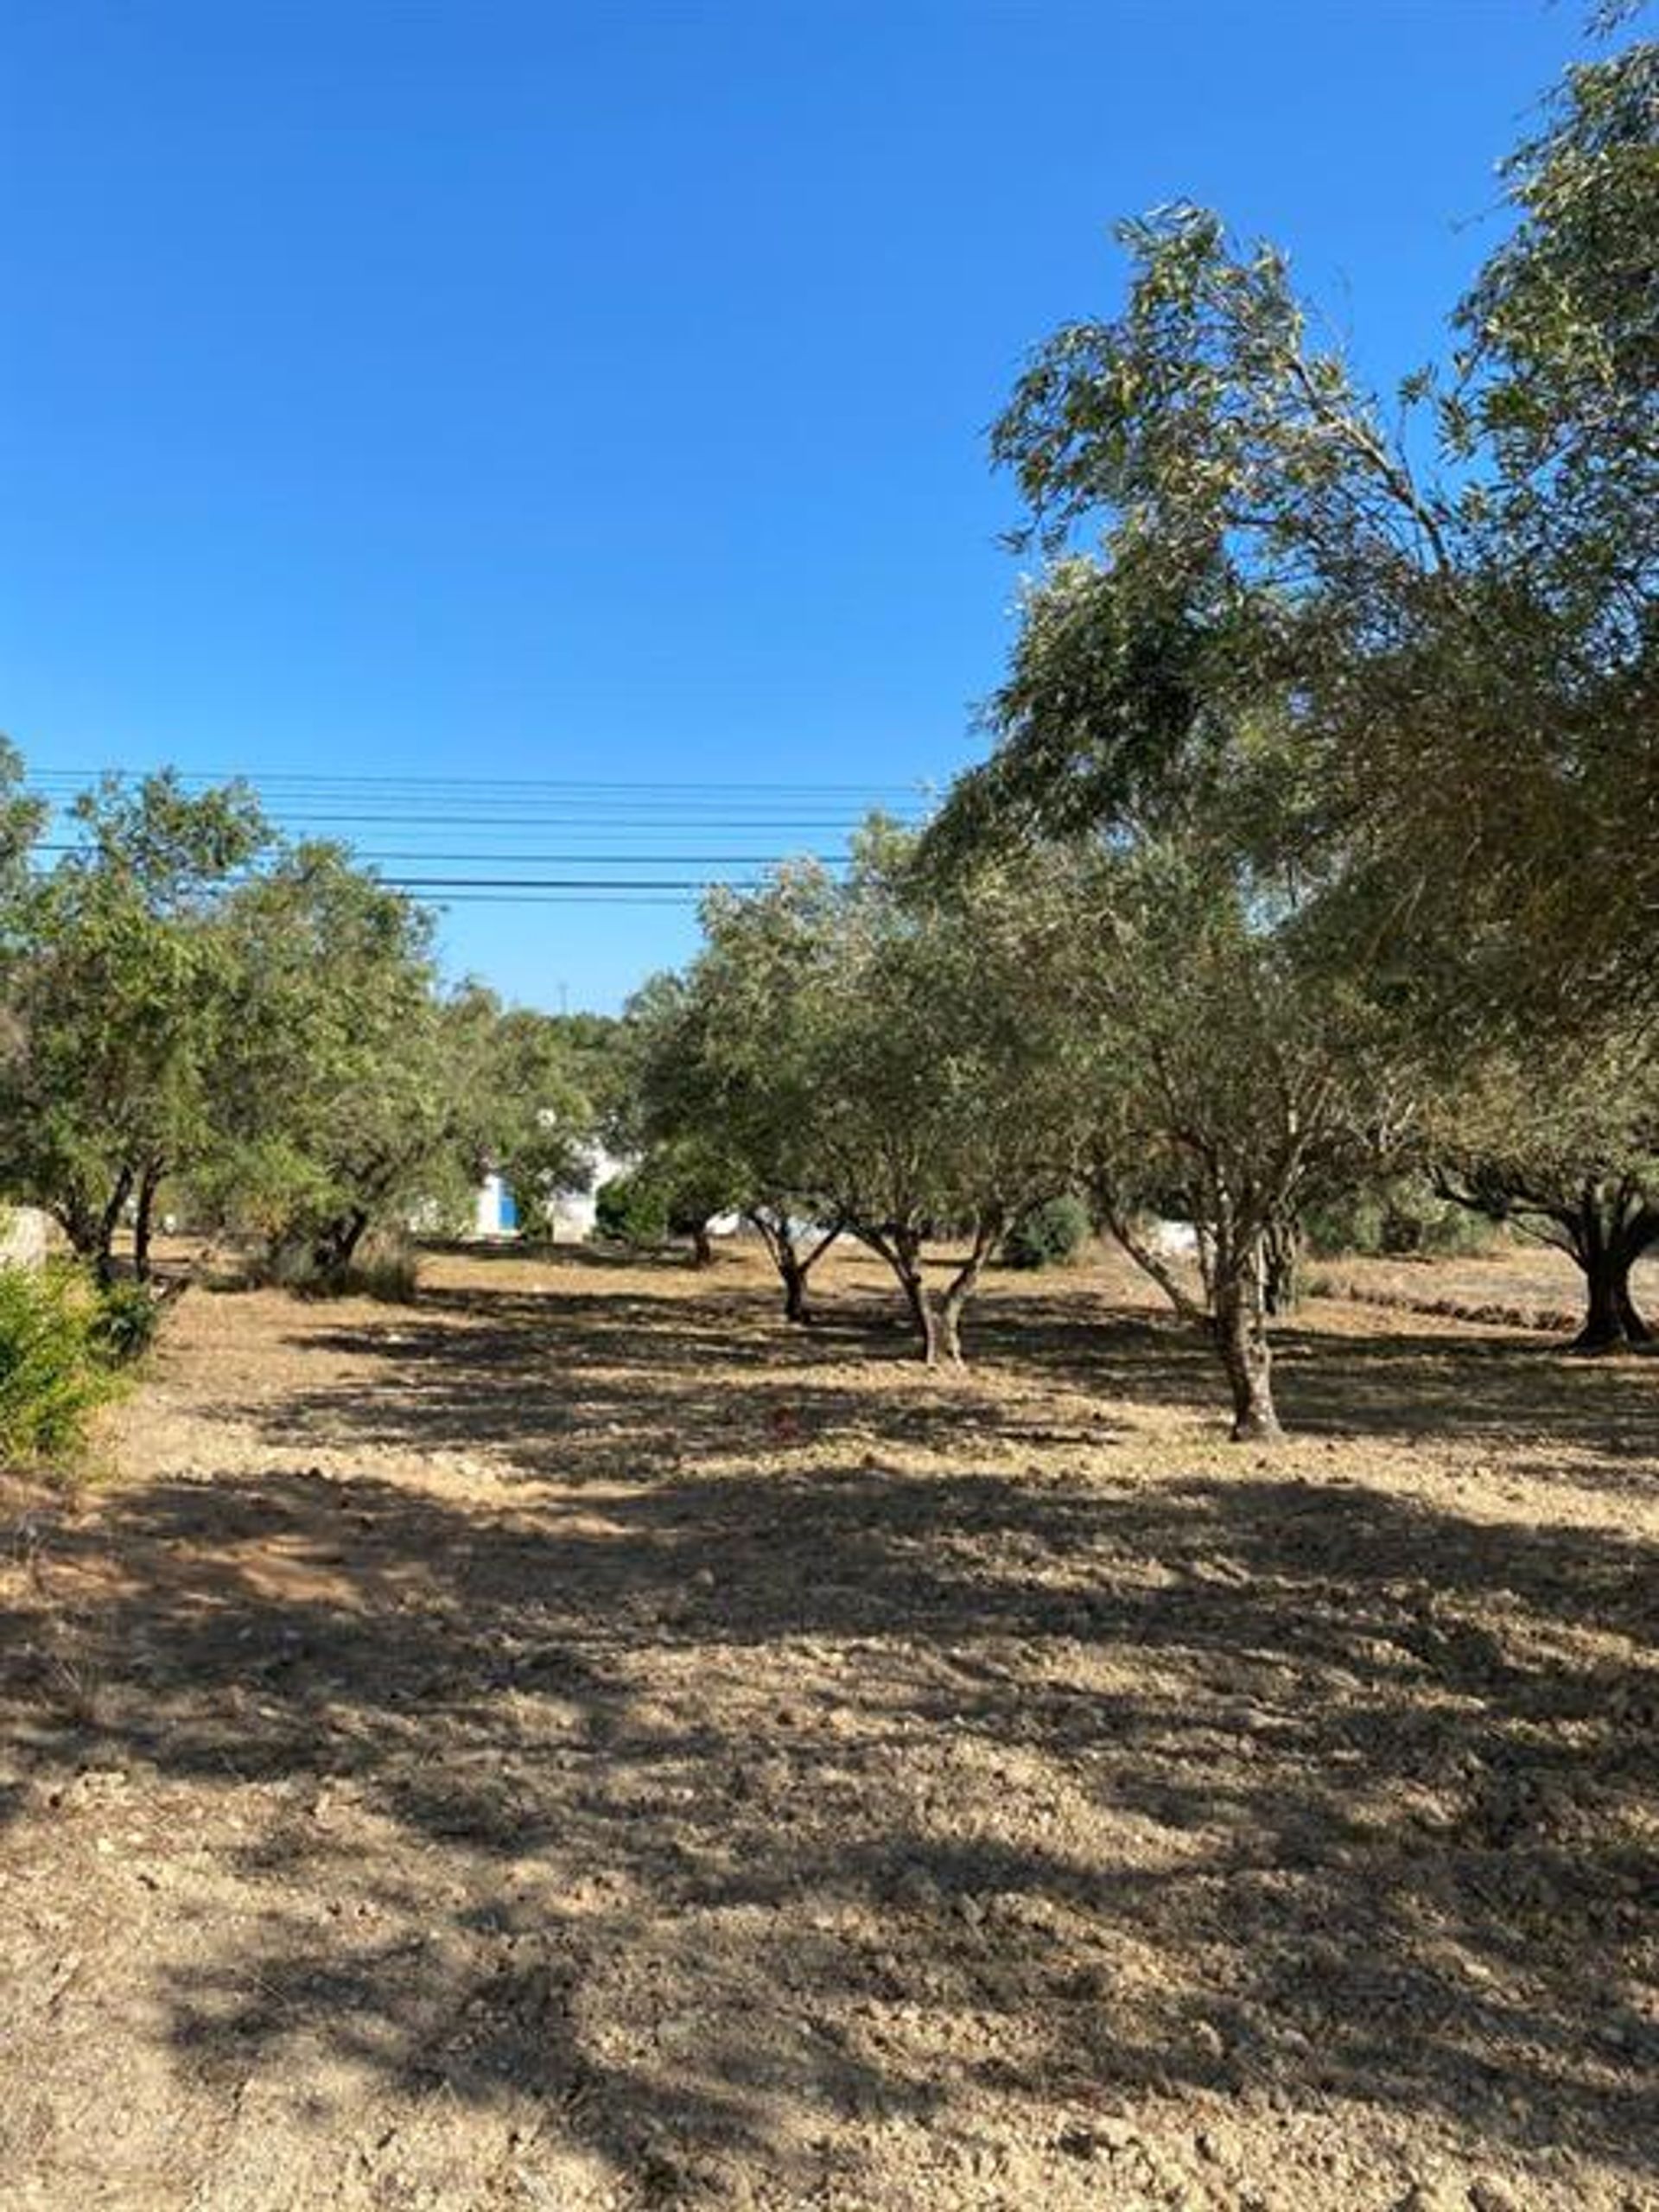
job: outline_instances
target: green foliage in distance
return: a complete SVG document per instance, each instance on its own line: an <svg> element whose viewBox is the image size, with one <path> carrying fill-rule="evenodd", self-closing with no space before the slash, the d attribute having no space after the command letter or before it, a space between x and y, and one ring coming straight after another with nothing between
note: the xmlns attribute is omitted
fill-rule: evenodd
<svg viewBox="0 0 1659 2212"><path fill-rule="evenodd" d="M636 1171L626 1171L601 1184L595 1197L596 1224L600 1236L637 1249L654 1249L667 1241L670 1232L668 1201L664 1190L649 1177Z"/></svg>
<svg viewBox="0 0 1659 2212"><path fill-rule="evenodd" d="M1088 1208L1079 1198L1065 1192L1024 1211L1014 1222L1003 1240L1000 1255L1002 1263L1015 1269L1032 1271L1063 1265L1075 1258L1086 1243L1092 1227Z"/></svg>
<svg viewBox="0 0 1659 2212"><path fill-rule="evenodd" d="M1348 1255L1425 1258L1471 1255L1491 1249L1497 1233L1491 1224L1440 1194L1428 1176L1418 1172L1359 1184L1330 1198L1315 1198L1302 1210L1301 1224L1309 1252L1322 1259Z"/></svg>
<svg viewBox="0 0 1659 2212"><path fill-rule="evenodd" d="M0 1058L0 1174L9 1192L52 1211L79 1254L108 1280L116 1232L130 1204L137 1210L137 1264L147 1268L149 1213L162 1175L194 1165L209 1146L213 1125L210 1077L225 1042L232 974L225 919L241 871L268 836L251 795L236 785L192 796L168 773L132 785L108 778L72 807L81 842L16 900L16 937L8 978L9 1047Z"/></svg>

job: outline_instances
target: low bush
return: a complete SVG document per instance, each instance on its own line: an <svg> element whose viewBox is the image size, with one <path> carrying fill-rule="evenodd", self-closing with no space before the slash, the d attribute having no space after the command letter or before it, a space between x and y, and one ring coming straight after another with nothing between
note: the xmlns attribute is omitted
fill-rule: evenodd
<svg viewBox="0 0 1659 2212"><path fill-rule="evenodd" d="M1303 1221L1308 1246L1316 1255L1415 1257L1470 1255L1490 1249L1499 1236L1495 1224L1484 1217L1440 1198L1425 1179L1402 1178L1309 1208Z"/></svg>
<svg viewBox="0 0 1659 2212"><path fill-rule="evenodd" d="M361 1296L380 1303L408 1306L416 1302L418 1294L419 1255L410 1248L390 1246L373 1249L341 1268L332 1270L322 1279L321 1295Z"/></svg>
<svg viewBox="0 0 1659 2212"><path fill-rule="evenodd" d="M601 1236L637 1249L646 1249L664 1244L671 1232L670 1211L666 1196L657 1180L638 1173L629 1173L617 1176L602 1185L596 1194L596 1227Z"/></svg>
<svg viewBox="0 0 1659 2212"><path fill-rule="evenodd" d="M1005 1237L1000 1255L1005 1266L1030 1270L1065 1263L1076 1256L1090 1235L1091 1224L1088 1210L1080 1199L1068 1193L1041 1203L1020 1215Z"/></svg>
<svg viewBox="0 0 1659 2212"><path fill-rule="evenodd" d="M152 1347L164 1308L149 1285L132 1281L114 1283L99 1294L92 1326L93 1338L101 1354L113 1365L127 1364L141 1357Z"/></svg>
<svg viewBox="0 0 1659 2212"><path fill-rule="evenodd" d="M72 1457L80 1449L92 1414L118 1389L118 1357L105 1332L106 1305L79 1268L60 1265L38 1268L0 1265L0 1455L7 1463Z"/></svg>
<svg viewBox="0 0 1659 2212"><path fill-rule="evenodd" d="M402 1239L389 1237L365 1243L350 1262L340 1265L320 1266L309 1250L293 1247L278 1248L257 1271L256 1281L288 1290L298 1297L320 1300L361 1297L380 1303L407 1305L416 1302L418 1292L419 1255Z"/></svg>

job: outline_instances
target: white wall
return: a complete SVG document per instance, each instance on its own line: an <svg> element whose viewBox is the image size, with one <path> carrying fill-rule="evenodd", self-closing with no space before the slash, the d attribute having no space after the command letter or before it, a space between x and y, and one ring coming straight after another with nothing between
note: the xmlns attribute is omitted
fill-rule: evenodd
<svg viewBox="0 0 1659 2212"><path fill-rule="evenodd" d="M48 1256L52 1227L50 1217L43 1210L31 1206L0 1204L0 1265L35 1268L43 1265Z"/></svg>

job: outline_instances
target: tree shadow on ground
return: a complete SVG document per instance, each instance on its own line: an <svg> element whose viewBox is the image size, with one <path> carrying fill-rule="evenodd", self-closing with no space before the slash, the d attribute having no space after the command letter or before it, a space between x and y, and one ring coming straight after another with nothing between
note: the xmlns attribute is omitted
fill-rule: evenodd
<svg viewBox="0 0 1659 2212"><path fill-rule="evenodd" d="M374 1364L369 1375L241 1408L285 1448L359 1446L497 1454L499 1473L565 1483L649 1479L657 1471L830 1446L874 1451L896 1445L953 1451L994 1433L1007 1445L1053 1440L1054 1415L1042 1402L1006 1403L997 1374L927 1372L880 1306L842 1300L811 1329L785 1328L769 1293L745 1285L700 1294L574 1289L563 1284L544 1290L432 1292L411 1312L296 1336L295 1342ZM1121 1427L1108 1406L1071 1412L1069 1433L1103 1442Z"/></svg>
<svg viewBox="0 0 1659 2212"><path fill-rule="evenodd" d="M1241 1474L1151 1484L898 1471L854 1461L792 1471L674 1471L594 1499L505 1491L498 1505L391 1481L287 1472L132 1489L54 1534L46 1567L0 1624L5 1694L37 1802L112 1762L162 1785L262 1792L263 1821L226 1848L257 1905L214 1927L208 1952L156 1969L180 2062L229 2081L316 2042L365 2074L472 2104L523 2097L647 2196L734 2195L738 2174L766 2176L786 2202L863 2171L875 2128L925 2120L944 2156L969 2155L982 2106L1037 2126L1053 2170L1027 2184L1058 2202L1080 2140L1065 2120L1154 2100L1265 2126L1285 2099L1339 2126L1422 2120L1519 2156L1548 2146L1639 2176L1659 2126L1655 2027L1656 1547L1599 1529L1491 1525L1373 1489ZM52 1598L106 1560L118 1571L81 1649L97 1713L66 1710L29 1659ZM1310 2145L1280 2149L1289 2187ZM470 1372L476 1331L449 1354Z"/></svg>
<svg viewBox="0 0 1659 2212"><path fill-rule="evenodd" d="M1370 1328L1363 1333L1339 1333L1304 1325L1282 1325L1275 1332L1275 1395L1292 1436L1490 1444L1521 1472L1579 1454L1641 1472L1651 1465L1659 1433L1659 1362L1645 1353L1591 1361L1518 1332ZM1215 1353L1201 1332L1168 1318L1090 1306L1063 1294L992 1303L979 1319L978 1348L983 1362L1115 1400L1149 1402L1224 1417L1224 1389Z"/></svg>

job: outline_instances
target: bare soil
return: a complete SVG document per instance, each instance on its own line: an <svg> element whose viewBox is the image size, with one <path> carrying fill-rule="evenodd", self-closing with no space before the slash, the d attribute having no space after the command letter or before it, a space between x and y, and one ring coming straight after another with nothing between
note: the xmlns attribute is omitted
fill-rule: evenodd
<svg viewBox="0 0 1659 2212"><path fill-rule="evenodd" d="M1308 1276L1340 1294L1404 1311L1444 1311L1478 1319L1498 1320L1572 1338L1585 1319L1584 1277L1570 1259L1554 1246L1518 1238L1496 1243L1489 1252L1443 1259L1349 1257L1309 1262ZM1639 1309L1659 1326L1659 1258L1649 1257L1637 1263L1631 1277L1632 1292Z"/></svg>
<svg viewBox="0 0 1659 2212"><path fill-rule="evenodd" d="M1659 2206L1659 1357L1582 1363L1519 1331L1322 1302L1286 1334L1281 1396L1297 1437L1272 1458L1225 1445L1211 1359L1112 1268L993 1282L964 1377L931 1376L906 1359L880 1279L856 1261L830 1268L819 1328L786 1332L759 1265L729 1252L709 1274L584 1258L437 1257L412 1309L192 1293L103 1441L104 1476L78 1498L14 1478L0 1491L0 2204L231 2212L348 2208L995 2208L1593 2212Z"/></svg>

